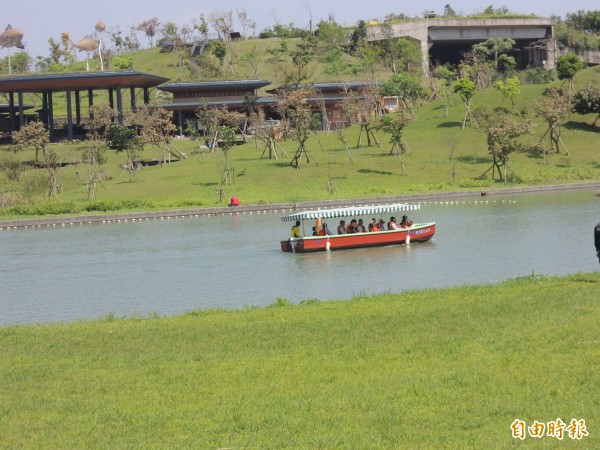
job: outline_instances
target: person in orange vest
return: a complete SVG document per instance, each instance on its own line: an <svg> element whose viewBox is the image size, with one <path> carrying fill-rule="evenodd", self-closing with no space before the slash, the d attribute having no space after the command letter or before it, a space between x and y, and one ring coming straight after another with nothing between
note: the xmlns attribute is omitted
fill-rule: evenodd
<svg viewBox="0 0 600 450"><path fill-rule="evenodd" d="M239 200L236 196L232 196L230 200L230 204L227 206L239 206L240 203Z"/></svg>
<svg viewBox="0 0 600 450"><path fill-rule="evenodd" d="M379 225L378 224L375 218L372 218L370 223L369 226L369 231L372 232L376 232L380 231Z"/></svg>

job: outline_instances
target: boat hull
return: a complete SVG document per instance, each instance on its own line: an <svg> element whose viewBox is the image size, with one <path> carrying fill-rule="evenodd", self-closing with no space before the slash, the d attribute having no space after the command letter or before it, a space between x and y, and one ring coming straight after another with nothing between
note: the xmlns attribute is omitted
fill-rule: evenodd
<svg viewBox="0 0 600 450"><path fill-rule="evenodd" d="M312 236L296 238L291 238L285 241L281 241L281 250L284 252L293 252L302 253L367 247L405 244L407 240L407 236L410 236L410 242L425 242L430 240L435 233L436 223L429 223L427 224L416 224L408 228L402 228L398 230L389 230L377 232L372 232L348 234L328 236Z"/></svg>

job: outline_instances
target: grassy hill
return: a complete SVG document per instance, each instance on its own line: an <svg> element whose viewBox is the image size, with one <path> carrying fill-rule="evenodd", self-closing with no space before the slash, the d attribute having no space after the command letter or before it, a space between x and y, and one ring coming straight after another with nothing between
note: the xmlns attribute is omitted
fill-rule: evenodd
<svg viewBox="0 0 600 450"><path fill-rule="evenodd" d="M269 159L263 148L253 141L235 146L229 153L229 163L235 173L234 184L225 184L225 196L237 195L244 204L288 202L329 199L359 198L470 189L489 189L499 185L505 186L565 183L600 179L600 156L597 151L600 140L599 126L592 127L593 116L573 115L562 128L562 140L570 152L543 154L529 150L512 154L510 162L509 181L506 185L490 178L478 179L491 165L484 130L467 127L461 128L465 107L456 95L446 99L429 102L415 109L416 120L406 128L404 138L411 151L403 156L406 174L399 159L390 154L391 146L388 134L376 131L382 146L356 148L359 132L357 125L342 131L350 147L350 154L344 147L337 132L320 132L312 135L306 144L313 157L309 163L302 159L299 171L290 166L290 160L299 146L294 140L280 142L288 157L278 148L278 159ZM215 206L226 160L221 152L197 154L198 142L177 138L173 145L190 157L166 166L148 166L140 170L133 182L120 165L126 160L123 154L110 150L106 152L105 179L98 191L95 204L86 201L86 184L87 168L84 164L70 165L60 171L62 192L56 201L48 202L44 185L47 175L43 170L30 168L34 156L33 149L13 155L6 146L0 153L0 164L6 169L0 173L1 218L15 218L25 214L76 213L81 208L103 211L108 208L145 209L169 209L187 206ZM520 96L516 101L516 111L537 123L534 134L521 138L526 147L536 146L547 128L534 114L534 104L548 87L561 85L556 82L548 85L524 85ZM167 66L175 64L171 55L149 50L134 55L134 69L168 75ZM473 101L474 108L510 110L510 103L495 88L476 92ZM52 145L66 162L79 162L86 143L76 142ZM600 66L581 71L576 78L576 87L600 83ZM20 162L29 168L16 179L9 178L7 168ZM160 159L161 149L148 146L141 155L144 160ZM7 207L19 196L34 207L11 210Z"/></svg>

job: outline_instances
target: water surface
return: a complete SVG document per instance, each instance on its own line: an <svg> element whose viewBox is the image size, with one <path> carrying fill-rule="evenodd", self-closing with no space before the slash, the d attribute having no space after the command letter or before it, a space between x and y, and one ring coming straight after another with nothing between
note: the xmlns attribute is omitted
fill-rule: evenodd
<svg viewBox="0 0 600 450"><path fill-rule="evenodd" d="M593 228L600 220L600 201L591 189L489 197L473 200L427 202L411 217L418 222L437 221L437 234L429 243L309 254L289 254L280 252L279 240L288 237L290 224L280 220L281 213L230 214L215 216L13 230L0 232L0 324L66 321L98 318L111 313L119 317L150 314L171 315L197 309L239 307L270 304L279 297L295 302L310 298L323 300L344 299L357 295L469 284L494 283L515 277L536 274L559 275L600 270L593 243Z"/></svg>

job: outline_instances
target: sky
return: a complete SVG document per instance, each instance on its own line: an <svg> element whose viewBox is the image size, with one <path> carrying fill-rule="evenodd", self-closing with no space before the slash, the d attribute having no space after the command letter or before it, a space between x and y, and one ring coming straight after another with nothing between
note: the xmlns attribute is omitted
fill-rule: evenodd
<svg viewBox="0 0 600 450"><path fill-rule="evenodd" d="M506 6L511 12L549 17L554 14L565 18L566 14L582 10L600 10L597 0L501 0L497 3L487 0L425 0L421 1L347 0L182 0L165 1L161 0L101 0L97 1L83 0L37 0L33 2L5 1L0 11L0 31L9 24L22 30L25 49L32 57L49 55L48 38L59 41L62 32L69 32L74 42L94 33L96 23L103 21L109 31L121 30L126 36L131 27L155 16L162 23L173 22L180 27L184 25L192 26L202 13L207 17L212 13L232 10L235 21L237 10L245 10L249 18L257 24L256 33L278 23L307 29L311 16L315 24L332 16L340 25L354 25L360 20L383 19L388 13L403 14L412 17L421 17L426 9L442 14L447 3L458 13L469 14L480 12L491 4L496 8ZM142 47L147 47L147 39L140 33L139 40ZM8 49L0 49L0 56L7 56ZM85 54L81 52L79 59L85 59ZM111 41L105 38L105 45Z"/></svg>

